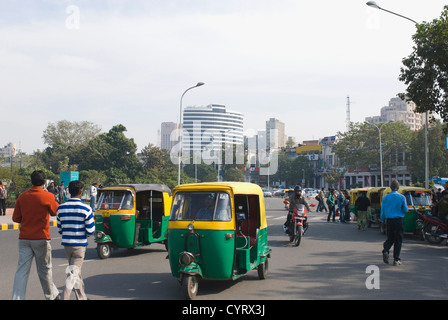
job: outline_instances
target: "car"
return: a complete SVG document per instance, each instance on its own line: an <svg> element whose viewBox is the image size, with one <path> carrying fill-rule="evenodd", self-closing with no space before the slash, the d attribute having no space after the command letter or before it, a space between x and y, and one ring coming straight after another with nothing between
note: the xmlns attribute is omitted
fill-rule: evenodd
<svg viewBox="0 0 448 320"><path fill-rule="evenodd" d="M268 189L263 189L263 193L265 197L272 197L272 195L271 191L267 190Z"/></svg>
<svg viewBox="0 0 448 320"><path fill-rule="evenodd" d="M312 189L308 189L307 191L306 189L305 196L310 199L314 199L318 194L319 193L318 190Z"/></svg>

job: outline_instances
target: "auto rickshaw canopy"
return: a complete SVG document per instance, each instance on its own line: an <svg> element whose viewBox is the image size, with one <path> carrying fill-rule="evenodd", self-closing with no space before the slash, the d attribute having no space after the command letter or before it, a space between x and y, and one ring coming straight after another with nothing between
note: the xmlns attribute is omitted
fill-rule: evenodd
<svg viewBox="0 0 448 320"><path fill-rule="evenodd" d="M210 191L220 191L229 193L231 198L232 218L229 222L198 222L205 226L211 223L218 224L230 224L234 227L236 223L235 211L236 212L234 199L236 195L254 195L258 197L258 202L260 217L260 229L268 228L267 226L264 199L264 195L261 187L255 184L246 182L203 182L205 183L184 184L176 186L173 191L174 197L176 193L183 192L192 192L197 191L201 192ZM169 225L174 225L171 220Z"/></svg>

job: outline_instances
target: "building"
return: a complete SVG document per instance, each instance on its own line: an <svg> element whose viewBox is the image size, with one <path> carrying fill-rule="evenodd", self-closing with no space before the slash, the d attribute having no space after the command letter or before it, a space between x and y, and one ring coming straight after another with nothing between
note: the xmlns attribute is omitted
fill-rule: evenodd
<svg viewBox="0 0 448 320"><path fill-rule="evenodd" d="M366 117L366 121L374 124L391 122L400 121L406 124L411 130L415 131L420 129L424 126L425 122L425 113L414 113L416 106L414 102L407 102L399 98L393 98L389 100L389 105L381 108L381 116Z"/></svg>
<svg viewBox="0 0 448 320"><path fill-rule="evenodd" d="M278 149L285 148L287 139L285 133L285 124L277 119L271 117L266 123L266 145L268 149Z"/></svg>
<svg viewBox="0 0 448 320"><path fill-rule="evenodd" d="M11 158L11 156L14 157L16 156L17 149L15 144L10 142L2 148L0 148L0 156L6 158Z"/></svg>
<svg viewBox="0 0 448 320"><path fill-rule="evenodd" d="M182 145L184 154L193 152L216 151L221 149L223 143L243 146L244 141L243 130L243 114L239 112L228 110L224 105L220 105L210 104L212 105L196 107L191 106L184 109L183 116L183 140Z"/></svg>
<svg viewBox="0 0 448 320"><path fill-rule="evenodd" d="M162 122L161 126L160 141L160 145L161 149L167 150L171 150L178 142L178 131L177 133L178 124L173 122Z"/></svg>

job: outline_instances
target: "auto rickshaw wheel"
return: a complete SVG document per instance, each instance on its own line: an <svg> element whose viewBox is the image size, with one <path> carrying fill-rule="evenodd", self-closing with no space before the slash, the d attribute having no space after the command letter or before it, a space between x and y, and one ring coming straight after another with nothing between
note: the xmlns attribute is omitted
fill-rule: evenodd
<svg viewBox="0 0 448 320"><path fill-rule="evenodd" d="M111 253L111 248L109 244L98 244L97 246L97 250L98 256L102 259L106 259L110 257Z"/></svg>
<svg viewBox="0 0 448 320"><path fill-rule="evenodd" d="M195 298L197 294L198 290L198 285L199 279L197 276L191 275L185 275L183 279L182 288L182 290L186 298L190 300Z"/></svg>
<svg viewBox="0 0 448 320"><path fill-rule="evenodd" d="M263 279L262 280L267 278L268 270L268 260L267 256L264 262L265 263L259 264L259 265L257 269L258 273L259 279Z"/></svg>

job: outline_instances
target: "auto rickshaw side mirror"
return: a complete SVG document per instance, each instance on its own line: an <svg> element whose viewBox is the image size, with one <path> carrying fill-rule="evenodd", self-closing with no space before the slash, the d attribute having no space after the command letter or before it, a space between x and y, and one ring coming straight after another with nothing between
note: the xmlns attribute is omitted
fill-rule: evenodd
<svg viewBox="0 0 448 320"><path fill-rule="evenodd" d="M244 212L241 212L236 214L237 215L236 219L237 217L237 222L238 226L241 226L242 224L246 219L246 214Z"/></svg>

